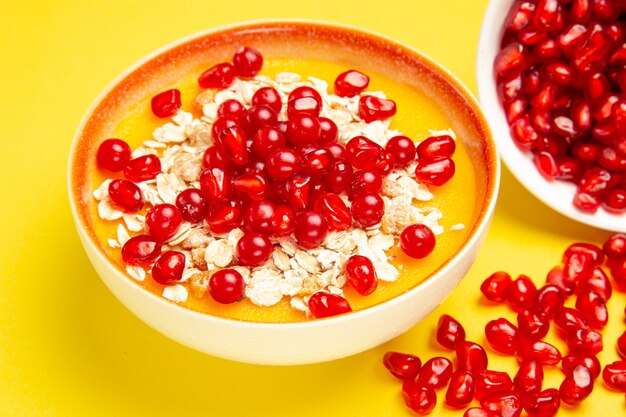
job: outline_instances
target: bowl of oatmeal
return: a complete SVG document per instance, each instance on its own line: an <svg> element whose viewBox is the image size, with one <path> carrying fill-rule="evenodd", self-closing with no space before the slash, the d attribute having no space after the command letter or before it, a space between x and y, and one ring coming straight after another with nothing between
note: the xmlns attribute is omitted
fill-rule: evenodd
<svg viewBox="0 0 626 417"><path fill-rule="evenodd" d="M301 364L332 360L364 351L403 333L437 307L462 279L484 239L495 206L500 166L490 131L474 98L456 78L430 59L411 48L381 36L349 27L307 22L255 22L215 29L174 42L141 60L107 87L87 112L76 133L69 161L70 201L79 236L98 274L115 296L145 323L184 345L223 358L262 364Z"/></svg>

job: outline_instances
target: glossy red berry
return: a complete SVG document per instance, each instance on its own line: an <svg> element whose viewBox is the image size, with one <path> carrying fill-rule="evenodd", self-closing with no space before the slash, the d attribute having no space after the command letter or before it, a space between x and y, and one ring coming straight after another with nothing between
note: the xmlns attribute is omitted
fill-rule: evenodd
<svg viewBox="0 0 626 417"><path fill-rule="evenodd" d="M445 157L433 158L435 159L423 160L419 159L415 170L415 175L418 181L430 185L437 186L441 186L448 182L455 174L455 163L451 158Z"/></svg>
<svg viewBox="0 0 626 417"><path fill-rule="evenodd" d="M605 304L610 298L612 294L612 285L608 277L604 271L600 266L596 266L586 278L580 283L576 289L576 292L580 295L592 290L599 296Z"/></svg>
<svg viewBox="0 0 626 417"><path fill-rule="evenodd" d="M604 260L604 254L601 248L593 244L582 242L578 242L570 245L565 251L563 257L563 261L566 262L569 257L574 254L579 254L586 258L595 266L601 265Z"/></svg>
<svg viewBox="0 0 626 417"><path fill-rule="evenodd" d="M345 270L347 279L351 286L360 294L364 296L371 294L377 288L378 280L372 261L367 257L359 255L353 255L345 262Z"/></svg>
<svg viewBox="0 0 626 417"><path fill-rule="evenodd" d="M589 395L593 389L594 384L594 380L588 368L579 364L573 369L571 373L567 375L559 387L559 391L561 399L564 402L571 405L575 405L579 403Z"/></svg>
<svg viewBox="0 0 626 417"><path fill-rule="evenodd" d="M486 339L491 347L498 352L511 355L515 353L516 351L519 339L518 328L506 319L504 318L498 318L500 319L493 320L487 323L485 330Z"/></svg>
<svg viewBox="0 0 626 417"><path fill-rule="evenodd" d="M433 231L427 226L422 224L414 224L408 226L401 232L400 243L403 250L408 256L419 259L426 257L435 249L436 241Z"/></svg>
<svg viewBox="0 0 626 417"><path fill-rule="evenodd" d="M566 342L569 349L572 354L585 355L597 355L603 348L602 335L592 330L584 329L577 329L569 332L566 337Z"/></svg>
<svg viewBox="0 0 626 417"><path fill-rule="evenodd" d="M246 149L246 134L242 128L238 126L234 126L232 127L227 127L219 133L219 142L232 162L237 165L245 165L248 161L248 153Z"/></svg>
<svg viewBox="0 0 626 417"><path fill-rule="evenodd" d="M268 188L268 181L265 176L257 172L253 172L249 173L245 173L238 176L233 180L232 187L236 190L246 195L254 201L258 201L264 199L267 195L269 191Z"/></svg>
<svg viewBox="0 0 626 417"><path fill-rule="evenodd" d="M138 186L131 181L116 179L109 184L108 191L109 196L113 204L126 212L138 212L143 206L143 196Z"/></svg>
<svg viewBox="0 0 626 417"><path fill-rule="evenodd" d="M530 360L536 360L543 365L557 365L561 360L562 356L559 350L552 344L542 341L526 341L522 339L519 344L517 354L518 361L522 362Z"/></svg>
<svg viewBox="0 0 626 417"><path fill-rule="evenodd" d="M112 138L113 139L107 139L101 143L98 149L96 157L98 166L100 168L115 172L123 170L132 157L132 152L130 147L124 140Z"/></svg>
<svg viewBox="0 0 626 417"><path fill-rule="evenodd" d="M216 234L223 234L227 233L241 225L244 213L242 205L238 201L226 199L217 202L210 207L206 217L206 221L211 231Z"/></svg>
<svg viewBox="0 0 626 417"><path fill-rule="evenodd" d="M203 88L224 89L233 83L235 76L235 69L231 63L221 63L213 66L205 71L199 76L198 81L199 85Z"/></svg>
<svg viewBox="0 0 626 417"><path fill-rule="evenodd" d="M435 407L437 400L436 393L432 388L421 386L410 380L406 380L402 386L402 392L406 405L413 411L418 414L423 415L429 414Z"/></svg>
<svg viewBox="0 0 626 417"><path fill-rule="evenodd" d="M449 406L455 408L464 408L471 402L474 396L475 384L474 377L470 371L459 370L454 372L450 380L445 398L445 403Z"/></svg>
<svg viewBox="0 0 626 417"><path fill-rule="evenodd" d="M323 103L320 95L317 90L311 87L307 86L300 86L295 89L290 93L288 97L288 101L296 100L302 98L308 97L313 98L318 102L319 108L321 108Z"/></svg>
<svg viewBox="0 0 626 417"><path fill-rule="evenodd" d="M558 412L561 403L559 391L554 388L550 388L527 397L524 404L524 408L530 416L537 417L554 417Z"/></svg>
<svg viewBox="0 0 626 417"><path fill-rule="evenodd" d="M269 175L273 178L279 180L284 180L301 170L301 156L295 151L288 148L280 148L272 151L269 155L266 162L266 168Z"/></svg>
<svg viewBox="0 0 626 417"><path fill-rule="evenodd" d="M282 237L287 236L292 233L295 229L295 214L291 208L285 205L281 205L276 208L272 216L271 221L272 232L274 236L278 237Z"/></svg>
<svg viewBox="0 0 626 417"><path fill-rule="evenodd" d="M346 230L352 226L352 216L349 209L339 195L334 193L325 192L314 203L315 210L323 215L327 219L330 230Z"/></svg>
<svg viewBox="0 0 626 417"><path fill-rule="evenodd" d="M181 106L181 95L179 90L175 89L171 89L166 91L165 91L158 94L151 99L151 108L153 113L160 118L166 118L175 115Z"/></svg>
<svg viewBox="0 0 626 417"><path fill-rule="evenodd" d="M438 136L433 136L426 139L419 143L416 148L416 152L418 159L431 160L438 158L451 158L456 150L456 144L453 138L448 135L442 135Z"/></svg>
<svg viewBox="0 0 626 417"><path fill-rule="evenodd" d="M519 393L511 391L498 391L500 392L495 392L488 395L481 400L481 406L482 408L491 412L498 416L505 417L520 417L522 410L522 401Z"/></svg>
<svg viewBox="0 0 626 417"><path fill-rule="evenodd" d="M502 372L490 370L480 370L475 375L475 396L479 401L492 393L504 391L510 391L513 387L513 383L510 377L506 372Z"/></svg>
<svg viewBox="0 0 626 417"><path fill-rule="evenodd" d="M177 207L167 203L157 205L151 208L146 215L145 223L149 234L156 239L163 242L167 240L176 234L181 224L183 219L181 214Z"/></svg>
<svg viewBox="0 0 626 417"><path fill-rule="evenodd" d="M199 179L201 192L205 198L209 203L216 200L225 199L230 197L232 193L232 175L229 170L215 167L213 168L209 168L203 171Z"/></svg>
<svg viewBox="0 0 626 417"><path fill-rule="evenodd" d="M209 292L215 301L222 304L229 304L240 300L244 298L245 283L243 278L239 272L233 269L222 269L213 273L209 281Z"/></svg>
<svg viewBox="0 0 626 417"><path fill-rule="evenodd" d="M365 73L352 69L342 73L335 79L334 86L334 90L336 95L344 97L352 97L359 94L366 89L369 83L369 78Z"/></svg>
<svg viewBox="0 0 626 417"><path fill-rule="evenodd" d="M582 355L580 356L568 355L563 358L561 363L562 371L566 374L571 373L576 366L580 365L584 366L589 369L593 378L596 379L600 374L602 370L602 366L596 356Z"/></svg>
<svg viewBox="0 0 626 417"><path fill-rule="evenodd" d="M335 158L329 170L324 179L326 187L332 192L337 193L345 192L351 184L353 176L353 167L345 159ZM381 189L382 187L382 180L381 182Z"/></svg>
<svg viewBox="0 0 626 417"><path fill-rule="evenodd" d="M307 114L314 117L318 117L321 111L321 104L313 97L302 97L289 100L287 104L287 115L289 119L293 118L298 114Z"/></svg>
<svg viewBox="0 0 626 417"><path fill-rule="evenodd" d="M414 142L406 136L395 136L388 140L385 146L385 150L394 157L395 167L401 168L405 167L415 160L416 152L416 147Z"/></svg>
<svg viewBox="0 0 626 417"><path fill-rule="evenodd" d="M626 234L618 233L614 234L605 241L603 245L603 250L606 255L609 259L615 259L623 257L626 257Z"/></svg>
<svg viewBox="0 0 626 417"><path fill-rule="evenodd" d="M333 165L334 159L333 155L329 150L322 148L305 153L302 159L302 168L303 172L309 175L320 177L328 173Z"/></svg>
<svg viewBox="0 0 626 417"><path fill-rule="evenodd" d="M337 141L338 137L338 130L337 126L333 120L325 117L317 117L320 124L320 134L318 142L323 145L333 143Z"/></svg>
<svg viewBox="0 0 626 417"><path fill-rule="evenodd" d="M591 327L597 329L601 329L605 327L608 321L608 311L605 303L599 295L594 290L590 289L577 296L576 305L576 309L582 313Z"/></svg>
<svg viewBox="0 0 626 417"><path fill-rule="evenodd" d="M563 306L565 299L564 293L560 288L555 285L548 284L539 289L533 301L531 309L540 313L550 320L554 316L556 309Z"/></svg>
<svg viewBox="0 0 626 417"><path fill-rule="evenodd" d="M218 106L217 113L218 118L224 117L229 118L242 122L244 118L246 111L245 107L239 100L233 99L227 99Z"/></svg>
<svg viewBox="0 0 626 417"><path fill-rule="evenodd" d="M321 131L320 123L317 117L304 113L296 113L289 120L286 133L287 139L292 146L299 148L318 143Z"/></svg>
<svg viewBox="0 0 626 417"><path fill-rule="evenodd" d="M247 232L238 240L236 247L236 253L240 263L243 265L254 266L261 266L271 257L273 250L273 245L267 237L258 233Z"/></svg>
<svg viewBox="0 0 626 417"><path fill-rule="evenodd" d="M444 313L439 319L437 327L436 336L437 342L443 347L454 351L461 343L465 341L465 331L462 325L454 318Z"/></svg>
<svg viewBox="0 0 626 417"><path fill-rule="evenodd" d="M262 105L270 107L277 114L281 112L282 106L282 101L279 93L274 88L270 87L260 87L254 94L252 98L251 103L253 106Z"/></svg>
<svg viewBox="0 0 626 417"><path fill-rule="evenodd" d="M256 106L251 106L246 112L244 119L244 126L248 136L252 136L260 129L265 126L278 126L278 117L272 108L264 105L258 105Z"/></svg>
<svg viewBox="0 0 626 417"><path fill-rule="evenodd" d="M352 310L347 300L341 296L324 291L315 292L309 299L308 305L312 315L316 318L321 318L338 315L350 312Z"/></svg>
<svg viewBox="0 0 626 417"><path fill-rule="evenodd" d="M272 202L264 200L250 202L246 208L244 214L243 223L245 230L266 235L273 235L272 218L275 214L276 206Z"/></svg>
<svg viewBox="0 0 626 417"><path fill-rule="evenodd" d="M161 285L172 285L181 281L185 266L186 258L183 253L176 251L169 251L162 254L158 259L152 268L151 273L154 280Z"/></svg>
<svg viewBox="0 0 626 417"><path fill-rule="evenodd" d="M351 179L349 187L346 191L351 199L359 195L366 193L380 193L382 190L382 177L380 173L374 170L361 170L352 174L350 168L349 172Z"/></svg>
<svg viewBox="0 0 626 417"><path fill-rule="evenodd" d="M554 322L558 329L565 333L579 329L586 329L589 327L587 321L581 312L567 307L562 307L555 310Z"/></svg>
<svg viewBox="0 0 626 417"><path fill-rule="evenodd" d="M538 360L529 360L521 362L519 369L514 378L513 382L514 390L521 393L528 394L534 394L539 392L542 387L544 376L543 369Z"/></svg>
<svg viewBox="0 0 626 417"><path fill-rule="evenodd" d="M418 356L396 352L388 352L384 355L383 362L384 366L397 378L404 380L416 378L421 368L421 361Z"/></svg>
<svg viewBox="0 0 626 417"><path fill-rule="evenodd" d="M286 198L295 212L300 212L308 207L311 199L311 189L314 183L310 176L303 174L293 174L285 183L285 188Z"/></svg>
<svg viewBox="0 0 626 417"><path fill-rule="evenodd" d="M531 306L537 291L533 282L527 275L520 275L517 279L513 281L508 290L508 295L507 295L509 303L512 309L517 312L527 309Z"/></svg>
<svg viewBox="0 0 626 417"><path fill-rule="evenodd" d="M419 372L417 379L417 383L423 386L427 386L433 389L439 389L445 387L453 374L453 367L452 363L449 359L442 357L434 357L425 362Z"/></svg>
<svg viewBox="0 0 626 417"><path fill-rule="evenodd" d="M161 252L161 243L150 236L144 235L138 235L128 240L123 246L121 252L123 261L127 264L131 265L144 266L148 265L157 259L157 258Z"/></svg>
<svg viewBox="0 0 626 417"><path fill-rule="evenodd" d="M260 71L263 65L263 57L259 51L250 47L241 46L236 51L232 59L235 72L239 77L248 78L256 76Z"/></svg>
<svg viewBox="0 0 626 417"><path fill-rule="evenodd" d="M544 314L531 309L526 309L518 313L517 320L520 336L526 339L531 340L529 339L535 340L544 338L548 333L550 326L550 322Z"/></svg>
<svg viewBox="0 0 626 417"><path fill-rule="evenodd" d="M208 205L200 190L193 188L189 188L179 193L176 199L176 205L183 219L191 223L199 223L203 221L208 211Z"/></svg>
<svg viewBox="0 0 626 417"><path fill-rule="evenodd" d="M141 182L153 179L161 172L161 162L158 156L149 154L130 160L124 169L124 174L125 178L133 182Z"/></svg>
<svg viewBox="0 0 626 417"><path fill-rule="evenodd" d="M626 360L622 360L620 361L616 361L612 363L605 366L602 372L603 379L606 385L610 388L617 391L626 392Z"/></svg>
<svg viewBox="0 0 626 417"><path fill-rule="evenodd" d="M283 133L275 126L265 126L257 130L253 137L251 149L259 158L266 160L274 150L278 149L285 148L286 144L286 139Z"/></svg>
<svg viewBox="0 0 626 417"><path fill-rule="evenodd" d="M317 247L324 241L328 233L328 223L325 217L318 213L311 211L304 211L296 215L296 220L295 224L294 235L299 245L305 248L310 249Z"/></svg>
<svg viewBox="0 0 626 417"><path fill-rule="evenodd" d="M469 341L462 341L456 349L457 365L457 369L464 370L475 373L482 370L486 369L488 364L488 357L483 347L476 343Z"/></svg>
<svg viewBox="0 0 626 417"><path fill-rule="evenodd" d="M379 98L371 95L362 95L359 101L358 115L367 123L378 120L383 120L393 116L396 112L396 103L392 100Z"/></svg>
<svg viewBox="0 0 626 417"><path fill-rule="evenodd" d="M511 276L507 272L499 271L489 276L481 285L480 289L484 296L490 301L500 303L507 299L508 289L512 282Z"/></svg>
<svg viewBox="0 0 626 417"><path fill-rule="evenodd" d="M381 221L385 208L383 199L377 193L365 193L357 196L352 200L351 210L352 218L363 227L367 227L375 225Z"/></svg>
<svg viewBox="0 0 626 417"><path fill-rule="evenodd" d="M564 296L568 296L574 293L576 283L572 281L565 279L564 270L562 266L554 266L549 272L546 277L546 282L559 288L563 292Z"/></svg>

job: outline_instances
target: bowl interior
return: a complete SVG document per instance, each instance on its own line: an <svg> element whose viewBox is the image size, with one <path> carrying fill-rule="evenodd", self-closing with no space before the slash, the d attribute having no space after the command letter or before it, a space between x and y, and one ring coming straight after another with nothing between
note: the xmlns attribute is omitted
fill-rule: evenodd
<svg viewBox="0 0 626 417"><path fill-rule="evenodd" d="M513 2L512 0L492 0L489 4L483 20L479 43L477 61L477 77L479 97L487 118L494 133L502 159L513 174L523 186L545 204L560 213L581 223L608 230L626 232L626 213L618 215L609 213L600 208L596 214L587 214L575 208L572 203L576 188L574 184L561 181L548 181L539 173L535 167L530 154L522 151L514 144L509 132L509 126L498 100L494 75L492 70L494 60L500 48L500 42L506 17Z"/></svg>
<svg viewBox="0 0 626 417"><path fill-rule="evenodd" d="M494 204L499 174L498 157L487 125L475 101L458 80L427 58L409 48L379 36L349 28L309 22L260 22L225 28L193 36L163 48L136 65L111 84L97 100L85 117L76 137L70 163L70 184L71 196L80 224L102 256L108 257L95 237L89 206L92 202L92 186L89 173L95 168L95 154L100 142L110 136L116 123L132 106L149 92L162 90L164 86L173 84L191 71L206 68L207 63L219 62L228 59L239 45L249 45L263 51L263 56L326 60L373 71L403 83L413 86L432 98L447 114L451 114L451 126L465 145L472 159L477 181L476 216L468 241L485 221ZM463 251L466 242L456 253Z"/></svg>

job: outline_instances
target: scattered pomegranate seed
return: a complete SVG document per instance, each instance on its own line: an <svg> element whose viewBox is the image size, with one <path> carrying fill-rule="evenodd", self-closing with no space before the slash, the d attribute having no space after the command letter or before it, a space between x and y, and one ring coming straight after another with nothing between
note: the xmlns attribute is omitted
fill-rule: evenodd
<svg viewBox="0 0 626 417"><path fill-rule="evenodd" d="M415 175L417 179L426 184L436 186L441 186L448 182L454 175L455 171L455 165L453 159L446 157L438 157L438 158L423 160L417 159L418 163L415 169Z"/></svg>
<svg viewBox="0 0 626 417"><path fill-rule="evenodd" d="M436 336L437 342L442 346L448 349L453 350L457 349L460 344L465 341L465 331L462 325L454 318L444 313L439 319L437 327Z"/></svg>
<svg viewBox="0 0 626 417"><path fill-rule="evenodd" d="M400 239L401 246L403 250L408 256L419 259L426 257L433 251L436 244L436 240L434 234L426 225L420 224L414 224L409 226L408 226L402 231Z"/></svg>
<svg viewBox="0 0 626 417"><path fill-rule="evenodd" d="M203 221L208 210L208 206L206 201L199 190L193 188L189 188L179 193L176 199L176 205L183 219L191 223L199 223Z"/></svg>
<svg viewBox="0 0 626 417"><path fill-rule="evenodd" d="M567 307L562 307L555 310L554 323L562 332L567 333L579 329L586 329L589 327L587 321L581 312Z"/></svg>
<svg viewBox="0 0 626 417"><path fill-rule="evenodd" d="M317 318L321 318L338 315L350 312L352 310L348 302L342 297L338 295L323 291L318 291L311 295L308 302L308 305L312 315Z"/></svg>
<svg viewBox="0 0 626 417"><path fill-rule="evenodd" d="M258 266L262 265L271 257L273 250L273 245L267 237L261 234L248 232L241 237L237 243L236 248L236 253L240 263L243 265L254 266Z"/></svg>
<svg viewBox="0 0 626 417"><path fill-rule="evenodd" d="M143 206L143 196L138 186L131 181L116 179L109 184L108 191L109 196L114 205L127 212L138 212Z"/></svg>
<svg viewBox="0 0 626 417"><path fill-rule="evenodd" d="M124 169L124 174L125 178L133 182L141 182L153 179L161 172L161 162L158 156L150 154L148 154L129 161Z"/></svg>
<svg viewBox="0 0 626 417"><path fill-rule="evenodd" d="M183 219L181 214L177 207L171 204L159 204L154 206L147 212L145 220L147 229L150 235L159 241L163 242L174 236L178 231Z"/></svg>
<svg viewBox="0 0 626 417"><path fill-rule="evenodd" d="M213 168L230 169L233 164L225 150L220 146L215 145L208 148L205 152L203 158L203 168Z"/></svg>
<svg viewBox="0 0 626 417"><path fill-rule="evenodd" d="M516 352L519 339L518 328L506 319L504 317L488 322L485 328L485 332L486 338L491 347L498 352L511 355Z"/></svg>
<svg viewBox="0 0 626 417"><path fill-rule="evenodd" d="M98 167L104 169L115 172L123 170L132 157L132 152L130 147L124 140L112 138L113 139L107 139L100 144L96 156Z"/></svg>
<svg viewBox="0 0 626 417"><path fill-rule="evenodd" d="M582 313L591 327L597 329L601 329L605 327L608 321L608 313L606 305L600 296L593 290L588 290L578 296L576 302L576 309Z"/></svg>
<svg viewBox="0 0 626 417"><path fill-rule="evenodd" d="M522 410L522 402L519 394L509 390L507 391L500 391L489 394L480 401L482 408L498 416L507 417L520 417Z"/></svg>
<svg viewBox="0 0 626 417"><path fill-rule="evenodd" d="M456 349L457 365L459 370L464 370L475 373L479 371L487 368L488 362L488 357L483 347L476 343L468 341L462 341Z"/></svg>
<svg viewBox="0 0 626 417"><path fill-rule="evenodd" d="M560 351L552 344L542 341L526 341L522 339L519 344L517 353L518 361L522 362L530 360L536 360L543 365L555 365L559 363L562 357Z"/></svg>
<svg viewBox="0 0 626 417"><path fill-rule="evenodd" d="M233 179L232 187L236 190L246 195L256 202L265 198L268 192L268 188L267 179L261 174L255 172L253 173L246 173L240 175Z"/></svg>
<svg viewBox="0 0 626 417"><path fill-rule="evenodd" d="M601 364L598 359L594 356L577 356L570 355L563 357L561 364L563 372L566 374L570 374L576 366L580 365L584 366L589 369L593 378L596 379L600 374L602 370Z"/></svg>
<svg viewBox="0 0 626 417"><path fill-rule="evenodd" d="M455 408L464 408L471 402L474 396L475 384L474 378L471 372L463 370L458 370L452 374L445 397L445 403L449 406Z"/></svg>
<svg viewBox="0 0 626 417"><path fill-rule="evenodd" d="M152 112L159 118L166 118L175 115L181 106L181 95L179 90L175 89L171 89L166 91L165 91L158 94L152 98L151 103Z"/></svg>
<svg viewBox="0 0 626 417"><path fill-rule="evenodd" d="M594 291L605 304L609 300L612 294L612 285L608 277L602 268L596 265L591 272L588 277L579 284L576 290L577 294L585 293L589 291Z"/></svg>
<svg viewBox="0 0 626 417"><path fill-rule="evenodd" d="M622 360L620 361L616 361L610 364L605 366L602 372L603 379L606 385L610 388L617 391L626 392L626 360Z"/></svg>
<svg viewBox="0 0 626 417"><path fill-rule="evenodd" d="M512 281L511 276L507 273L502 271L498 271L489 276L481 285L480 290L489 301L500 303L506 300L508 295L508 289Z"/></svg>
<svg viewBox="0 0 626 417"><path fill-rule="evenodd" d="M395 136L390 139L387 142L384 149L394 157L395 166L400 168L405 167L415 160L416 154L416 147L414 142L406 136Z"/></svg>
<svg viewBox="0 0 626 417"><path fill-rule="evenodd" d="M622 257L626 257L626 234L616 233L610 237L604 242L603 246L603 250L607 257L611 259L614 259Z"/></svg>
<svg viewBox="0 0 626 417"><path fill-rule="evenodd" d="M396 112L396 103L392 100L384 99L368 95L362 95L359 101L359 115L365 122L369 123L376 120L383 120L393 116Z"/></svg>
<svg viewBox="0 0 626 417"><path fill-rule="evenodd" d="M347 191L349 198L354 198L359 195L366 193L378 193L382 191L382 177L379 172L371 170L360 170L353 174L350 171L350 175L352 179L349 185L349 189Z"/></svg>
<svg viewBox="0 0 626 417"><path fill-rule="evenodd" d="M156 260L161 252L161 243L154 239L153 237L145 235L138 235L130 239L123 245L121 253L123 261L128 265L146 266Z"/></svg>
<svg viewBox="0 0 626 417"><path fill-rule="evenodd" d="M573 330L568 333L566 339L567 345L571 353L585 355L595 355L601 351L603 347L602 335L594 331L585 329L576 329L578 330Z"/></svg>
<svg viewBox="0 0 626 417"><path fill-rule="evenodd" d="M384 355L383 362L384 366L397 378L404 380L416 378L421 368L421 361L417 356L396 352L388 352Z"/></svg>
<svg viewBox="0 0 626 417"><path fill-rule="evenodd" d="M353 199L351 207L351 213L354 221L364 227L372 226L378 224L381 220L384 213L384 202L380 195L373 193L365 193L357 196Z"/></svg>
<svg viewBox="0 0 626 417"><path fill-rule="evenodd" d="M231 85L235 77L235 69L231 63L220 63L208 69L201 74L198 79L198 83L202 88L223 89Z"/></svg>
<svg viewBox="0 0 626 417"><path fill-rule="evenodd" d="M543 369L538 360L528 360L521 363L518 371L514 378L513 383L514 390L521 393L532 395L540 392L543 383L544 375Z"/></svg>
<svg viewBox="0 0 626 417"><path fill-rule="evenodd" d="M353 172L352 165L348 163L345 159L335 157L335 158L329 170L324 179L326 185L329 190L335 193L340 193L346 191L352 182ZM381 189L382 187L382 179L381 181Z"/></svg>
<svg viewBox="0 0 626 417"><path fill-rule="evenodd" d="M221 117L230 118L236 120L241 123L243 121L246 111L245 106L239 101L235 99L227 99L218 106L217 113L218 118L223 118ZM253 104L255 104L254 101L254 95L253 98Z"/></svg>
<svg viewBox="0 0 626 417"><path fill-rule="evenodd" d="M273 235L277 237L281 237L286 236L292 233L295 229L295 215L292 209L287 206L283 205L276 208L271 218L271 224Z"/></svg>
<svg viewBox="0 0 626 417"><path fill-rule="evenodd" d="M251 106L246 112L244 119L244 126L248 136L252 136L260 129L265 126L278 126L278 117L272 108L264 105L258 105L256 106Z"/></svg>
<svg viewBox="0 0 626 417"><path fill-rule="evenodd" d="M432 160L438 158L451 158L456 149L456 144L453 138L448 135L441 135L439 136L432 136L419 143L416 148L416 152L418 159Z"/></svg>
<svg viewBox="0 0 626 417"><path fill-rule="evenodd" d="M338 130L337 126L334 121L328 118L324 117L317 117L320 124L320 135L318 141L321 144L330 144L336 142L338 138ZM334 152L333 154L334 157L338 157Z"/></svg>
<svg viewBox="0 0 626 417"><path fill-rule="evenodd" d="M210 207L206 217L206 221L212 233L223 234L227 233L241 225L243 218L243 208L240 203L234 200L223 200Z"/></svg>
<svg viewBox="0 0 626 417"><path fill-rule="evenodd" d="M334 90L336 95L344 97L352 97L359 94L366 89L369 83L369 77L361 72L353 69L342 73L337 77L334 83Z"/></svg>
<svg viewBox="0 0 626 417"><path fill-rule="evenodd" d="M548 284L539 289L533 301L531 309L538 312L542 313L546 318L550 319L554 317L556 309L563 306L565 299L565 293L557 285Z"/></svg>
<svg viewBox="0 0 626 417"><path fill-rule="evenodd" d="M232 195L232 174L227 170L215 167L213 168L209 168L203 171L199 179L200 185L200 189L204 197L210 202L217 200L228 198Z"/></svg>
<svg viewBox="0 0 626 417"><path fill-rule="evenodd" d="M345 270L348 281L355 290L360 294L364 296L371 294L377 288L378 280L372 261L367 257L359 255L353 255L345 262Z"/></svg>
<svg viewBox="0 0 626 417"><path fill-rule="evenodd" d="M528 340L534 340L541 339L547 335L550 325L550 323L544 315L531 309L527 309L518 313L517 320L520 336Z"/></svg>
<svg viewBox="0 0 626 417"><path fill-rule="evenodd" d="M556 415L560 407L560 395L558 389L550 388L543 391L530 395L524 404L524 408L530 416L537 417L552 417Z"/></svg>
<svg viewBox="0 0 626 417"><path fill-rule="evenodd" d="M475 397L480 401L490 394L502 391L510 391L513 387L513 383L510 377L506 372L502 372L490 370L482 370L476 373Z"/></svg>
<svg viewBox="0 0 626 417"><path fill-rule="evenodd" d="M313 248L319 246L325 239L329 229L327 219L322 215L312 211L306 211L297 214L295 224L294 235L298 243L305 248Z"/></svg>
<svg viewBox="0 0 626 417"><path fill-rule="evenodd" d="M222 269L213 273L209 281L209 291L213 299L217 302L223 304L229 304L240 300L244 297L245 283L243 278L240 273L233 269Z"/></svg>
<svg viewBox="0 0 626 417"><path fill-rule="evenodd" d="M434 357L424 363L419 372L417 379L417 383L423 386L427 386L433 389L439 389L445 387L453 374L453 367L452 363L449 359L442 357Z"/></svg>
<svg viewBox="0 0 626 417"><path fill-rule="evenodd" d="M233 63L234 69L237 75L244 78L250 78L256 76L261 70L263 63L263 58L259 51L250 47L242 47L238 48L233 57Z"/></svg>
<svg viewBox="0 0 626 417"><path fill-rule="evenodd" d="M579 364L573 369L571 373L567 375L561 384L559 390L561 400L566 403L572 405L576 405L587 397L593 389L594 384L594 380L588 368Z"/></svg>
<svg viewBox="0 0 626 417"><path fill-rule="evenodd" d="M527 309L531 306L537 291L535 285L529 277L525 275L521 275L512 282L508 289L507 298L512 309L517 312Z"/></svg>
<svg viewBox="0 0 626 417"><path fill-rule="evenodd" d="M274 88L270 87L260 87L254 94L250 103L254 106L263 105L269 107L278 114L282 108L282 101L279 93Z"/></svg>
<svg viewBox="0 0 626 417"><path fill-rule="evenodd" d="M326 192L315 202L315 210L322 214L327 219L330 230L347 230L352 224L352 217L349 209L339 195L334 193Z"/></svg>
<svg viewBox="0 0 626 417"><path fill-rule="evenodd" d="M435 407L437 400L436 393L432 388L418 385L409 379L402 384L402 391L403 397L407 406L416 413L422 415L429 414Z"/></svg>
<svg viewBox="0 0 626 417"><path fill-rule="evenodd" d="M263 234L269 236L273 234L272 219L276 210L276 205L270 201L261 200L251 202L246 208L244 213L243 222L244 229L251 232Z"/></svg>
<svg viewBox="0 0 626 417"><path fill-rule="evenodd" d="M185 266L186 258L183 253L176 251L168 251L161 255L152 268L151 275L156 282L162 285L172 285L177 283L181 280Z"/></svg>

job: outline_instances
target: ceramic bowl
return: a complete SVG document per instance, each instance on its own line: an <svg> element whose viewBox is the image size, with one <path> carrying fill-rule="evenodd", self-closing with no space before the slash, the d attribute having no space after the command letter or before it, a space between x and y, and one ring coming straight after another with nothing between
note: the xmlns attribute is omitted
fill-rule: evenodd
<svg viewBox="0 0 626 417"><path fill-rule="evenodd" d="M353 28L321 23L296 21L282 22L273 21L246 23L210 30L177 41L149 55L127 70L107 87L88 110L77 131L69 160L69 190L72 212L81 241L94 268L111 291L126 307L154 329L188 347L223 358L259 364L302 364L333 360L364 351L400 335L433 311L456 287L472 263L485 237L495 206L500 170L498 155L488 126L476 101L460 81L439 65L414 49L382 36ZM337 317L294 323L265 323L241 321L205 314L182 307L148 291L122 272L106 254L95 237L88 211L93 189L87 167L92 166L99 143L106 137L112 122L127 106L160 86L174 83L179 76L205 62L215 62L231 54L239 45L251 45L263 51L264 56L285 56L339 61L347 65L378 72L391 78L419 87L451 116L452 127L467 147L473 162L477 180L478 215L464 244L433 274L405 293L377 305Z"/></svg>

